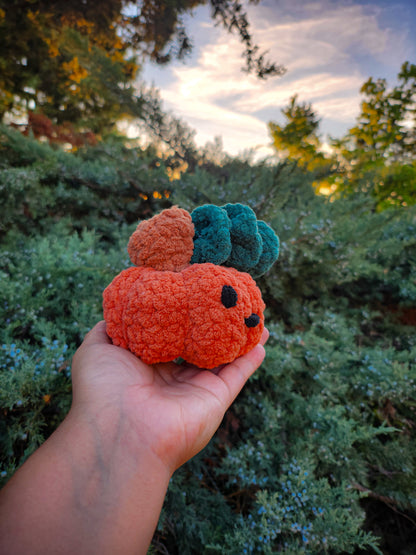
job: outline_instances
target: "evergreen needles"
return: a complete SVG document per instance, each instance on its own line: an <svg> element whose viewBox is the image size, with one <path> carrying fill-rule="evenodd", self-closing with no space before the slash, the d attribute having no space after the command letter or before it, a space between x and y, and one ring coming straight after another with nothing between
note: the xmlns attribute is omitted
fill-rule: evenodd
<svg viewBox="0 0 416 555"><path fill-rule="evenodd" d="M270 222L281 238L280 261L259 281L268 307L266 317L271 333L265 361L226 416L222 426L208 448L174 474L152 548L154 553L208 554L281 553L353 553L362 548L377 553L415 550L414 525L416 518L416 390L415 385L416 325L416 207L374 211L374 201L359 195L331 202L314 194L311 174L287 163L277 166L226 159L222 165L206 165L171 182L162 161L150 150L129 149L115 141L71 153L62 152L2 128L0 135L0 193L2 210L0 260L0 317L3 324L0 334L0 478L6 483L18 465L51 433L66 414L71 400L70 359L86 331L101 317L101 290L129 263L125 245L138 220L174 203L191 210L202 203L244 202L254 209L258 218Z"/></svg>

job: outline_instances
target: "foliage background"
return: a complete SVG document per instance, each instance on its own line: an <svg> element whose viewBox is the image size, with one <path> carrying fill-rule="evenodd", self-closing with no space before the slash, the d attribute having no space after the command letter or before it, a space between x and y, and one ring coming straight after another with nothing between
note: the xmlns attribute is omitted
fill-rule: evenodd
<svg viewBox="0 0 416 555"><path fill-rule="evenodd" d="M129 149L122 141L114 140L68 153L4 127L0 136L0 189L2 212L0 267L1 275L0 404L1 479L3 483L64 418L71 400L70 359L88 329L101 317L101 290L129 263L126 250L127 240L138 221L175 202L189 209L206 202L219 204L243 200L278 231L282 245L279 263L259 282L267 304L267 319L271 334L265 362L227 414L217 435L202 453L179 470L172 480L152 547L153 553L358 553L362 552L409 553L415 548L416 479L415 460L415 311L416 213L413 207L376 211L374 198L359 194L331 201L314 193L314 174L290 161L274 165L227 158L221 165L203 163L177 180L169 180L165 162L152 150Z"/></svg>
<svg viewBox="0 0 416 555"><path fill-rule="evenodd" d="M110 0L100 3L100 18L96 18L96 4L89 1L0 2L0 119L13 121L13 126L0 125L0 283L0 484L4 484L65 417L71 402L71 357L87 332L102 316L102 290L129 263L126 244L138 221L176 203L189 210L205 203L245 202L274 227L281 239L280 261L259 281L267 306L266 318L271 334L264 363L226 415L220 429L206 449L174 474L150 551L163 554L326 553L375 553L407 555L416 551L416 404L415 385L416 333L416 172L415 167L416 65L403 63L395 86L370 78L363 86L361 112L354 127L342 139L333 139L330 153L322 149L318 118L312 107L298 102L296 95L284 111L285 123L268 125L280 162L227 157L218 143L197 150L191 129L175 117L164 113L156 91L144 88L137 93L132 85L145 55L162 63L191 49L181 16L203 0L161 2L155 11L152 1L141 2L140 18L122 12L127 2ZM213 20L239 35L247 68L262 78L283 73L284 68L268 61L253 42L247 18L239 1L210 0ZM138 117L155 142L142 149L113 132L117 120Z"/></svg>

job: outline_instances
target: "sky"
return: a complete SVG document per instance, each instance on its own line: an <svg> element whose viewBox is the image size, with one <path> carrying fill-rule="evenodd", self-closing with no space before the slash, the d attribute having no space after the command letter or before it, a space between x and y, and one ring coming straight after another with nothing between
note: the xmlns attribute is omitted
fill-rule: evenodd
<svg viewBox="0 0 416 555"><path fill-rule="evenodd" d="M394 85L402 63L407 60L416 64L416 0L262 0L256 5L245 4L254 40L262 52L268 50L267 58L285 66L287 70L284 76L263 80L243 72L243 47L238 38L215 24L211 18L209 6L201 6L184 20L193 44L192 54L183 61L175 61L162 68L147 62L143 69L142 77L146 83L159 89L164 108L183 120L196 131L195 140L199 147L221 135L225 152L236 156L254 148L257 157L265 157L273 152L267 123L273 121L282 124L285 120L281 112L295 93L300 101L310 103L321 121L320 127L323 143L329 136L340 137L354 124L362 98L359 92L361 86L369 77L386 79L390 85Z"/></svg>

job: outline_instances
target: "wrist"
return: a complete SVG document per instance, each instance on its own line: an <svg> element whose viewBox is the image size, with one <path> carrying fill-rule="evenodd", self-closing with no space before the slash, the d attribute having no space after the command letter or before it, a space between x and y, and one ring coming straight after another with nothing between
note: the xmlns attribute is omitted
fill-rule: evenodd
<svg viewBox="0 0 416 555"><path fill-rule="evenodd" d="M98 462L103 469L118 469L118 473L132 480L146 469L150 480L152 474L157 475L159 481L167 486L173 472L160 458L142 436L140 432L140 425L136 422L132 422L115 408L108 408L104 410L96 410L92 407L84 408L73 405L62 426L64 433L70 438L75 438L75 446L65 441L68 450L75 456L74 447L78 456L84 460L89 459L91 463Z"/></svg>
<svg viewBox="0 0 416 555"><path fill-rule="evenodd" d="M114 412L112 422L107 411L95 414L92 410L74 406L64 421L55 432L26 462L4 489L3 494L0 532L8 530L7 540L0 544L0 551L18 553L98 553L105 555L116 553L146 553L156 526L170 477L164 465L148 449L138 446L124 423L118 420Z"/></svg>
<svg viewBox="0 0 416 555"><path fill-rule="evenodd" d="M133 437L134 432L123 419L119 419L115 411L96 414L90 410L86 411L74 406L57 432L56 442L71 483L71 502L75 508L80 527L84 526L85 545L91 540L94 544L94 549L104 555L116 552L129 553L145 553L153 535L171 476L164 465L152 452ZM99 538L93 542L94 534Z"/></svg>

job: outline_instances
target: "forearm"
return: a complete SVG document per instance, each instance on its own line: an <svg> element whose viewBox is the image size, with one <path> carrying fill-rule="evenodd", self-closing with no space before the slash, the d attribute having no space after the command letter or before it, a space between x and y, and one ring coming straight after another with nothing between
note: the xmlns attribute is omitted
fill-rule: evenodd
<svg viewBox="0 0 416 555"><path fill-rule="evenodd" d="M0 552L11 554L44 553L69 554L98 553L103 554L145 554L150 543L164 499L170 475L159 460L146 448L140 449L139 440L133 436L134 432L115 414L106 416L112 419L103 425L99 418L86 417L72 410L64 422L45 444L26 462L0 494Z"/></svg>

